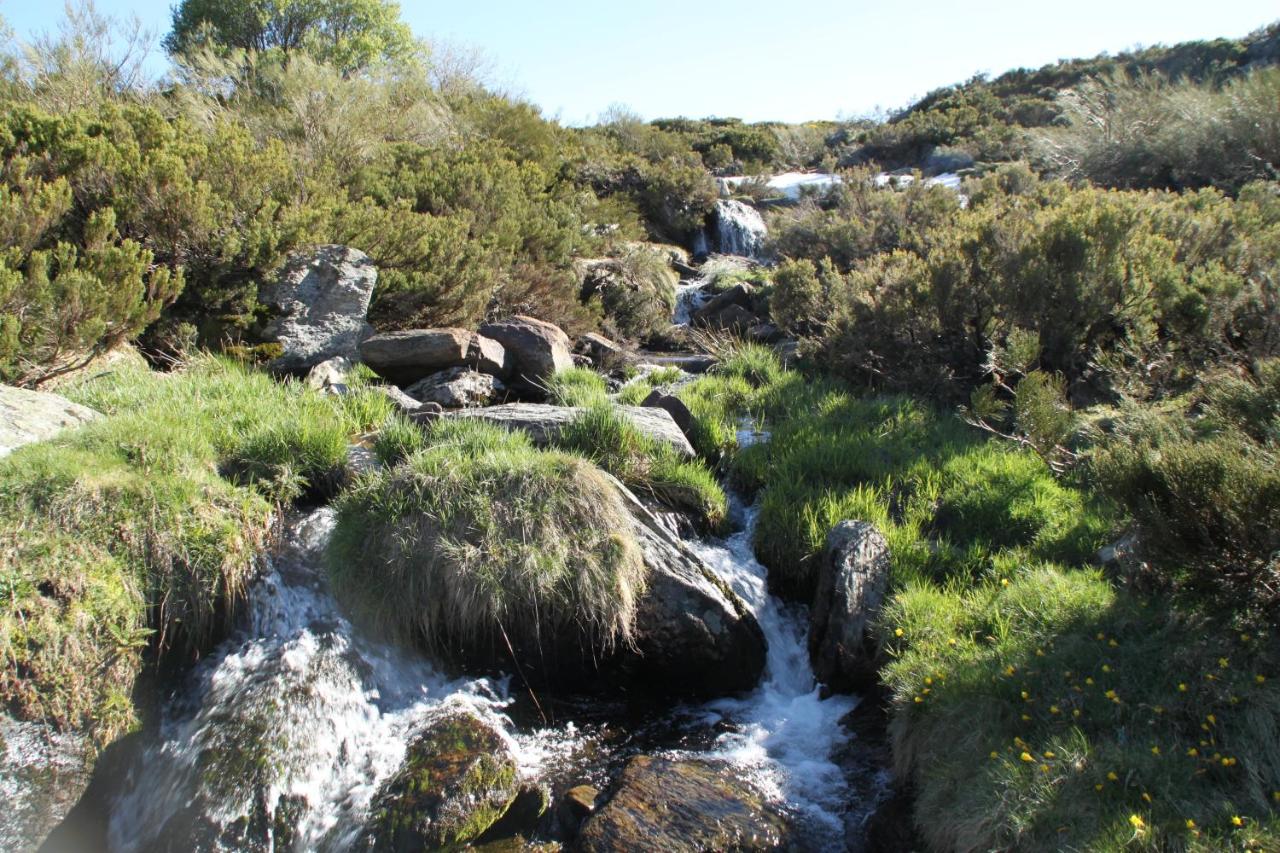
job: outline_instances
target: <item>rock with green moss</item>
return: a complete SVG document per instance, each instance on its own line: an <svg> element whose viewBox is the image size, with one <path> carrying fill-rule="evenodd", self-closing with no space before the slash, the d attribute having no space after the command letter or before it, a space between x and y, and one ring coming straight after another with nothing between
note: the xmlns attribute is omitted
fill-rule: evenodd
<svg viewBox="0 0 1280 853"><path fill-rule="evenodd" d="M401 769L381 787L373 802L362 849L401 852L457 848L477 838L505 813L519 791L515 761L501 735L472 712L457 710L435 720L411 742Z"/></svg>
<svg viewBox="0 0 1280 853"><path fill-rule="evenodd" d="M704 851L769 851L787 849L788 826L784 815L774 804L737 777L725 763L703 760L685 760L637 756L627 763L611 797L583 825L576 848L587 853L609 853L642 849L678 853L700 853Z"/></svg>

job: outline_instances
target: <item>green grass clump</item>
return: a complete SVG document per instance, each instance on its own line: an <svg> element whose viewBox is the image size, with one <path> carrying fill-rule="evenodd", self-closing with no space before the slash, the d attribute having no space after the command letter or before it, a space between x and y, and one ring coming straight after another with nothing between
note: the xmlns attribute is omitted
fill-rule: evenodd
<svg viewBox="0 0 1280 853"><path fill-rule="evenodd" d="M604 378L592 369L584 367L573 367L556 373L547 380L547 390L549 402L557 405L578 407L591 405L608 399L608 391Z"/></svg>
<svg viewBox="0 0 1280 853"><path fill-rule="evenodd" d="M914 822L931 848L941 850L997 849L1158 850L1273 849L1280 837L1275 810L1280 783L1276 639L1268 625L1255 628L1180 613L1158 599L1140 598L1116 589L1096 572L1027 562L1005 581L947 588L922 581L895 594L881 621L891 660L883 675L892 693L891 729L895 764L918 792Z"/></svg>
<svg viewBox="0 0 1280 853"><path fill-rule="evenodd" d="M627 508L616 486L598 468L572 454L534 449L526 436L476 421L446 419L431 425L425 447L413 453L398 466L362 479L337 501L338 523L330 550L331 573L337 593L363 617L394 636L450 658L506 660L506 642L526 653L572 647L579 654L599 654L630 640L636 605L645 584L646 571L640 549L632 536Z"/></svg>
<svg viewBox="0 0 1280 853"><path fill-rule="evenodd" d="M560 433L556 440L558 446L585 456L621 480L632 489L651 496L672 509L689 513L704 529L719 530L727 519L727 497L711 471L699 462L686 460L670 445L645 435L611 403L603 402L588 407Z"/></svg>
<svg viewBox="0 0 1280 853"><path fill-rule="evenodd" d="M0 462L0 586L5 592L0 619L0 645L7 663L0 680L0 697L21 716L88 731L101 743L111 740L137 722L131 691L149 648L161 656L193 654L209 647L223 628L267 541L273 504L334 480L344 461L347 436L370 425L353 416L341 402L224 361L202 359L169 376L130 366L62 389L68 396L109 416L48 442L22 447Z"/></svg>

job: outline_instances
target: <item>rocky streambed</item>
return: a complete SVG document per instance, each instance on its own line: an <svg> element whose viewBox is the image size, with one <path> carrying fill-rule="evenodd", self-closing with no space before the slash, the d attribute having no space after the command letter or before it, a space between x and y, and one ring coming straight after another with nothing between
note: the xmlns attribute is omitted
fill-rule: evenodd
<svg viewBox="0 0 1280 853"><path fill-rule="evenodd" d="M806 609L784 604L768 593L764 569L751 555L752 508L735 505L736 532L727 539L682 541L654 532L657 547L678 550L685 571L709 572L757 626L768 646L762 673L754 688L704 701L671 701L618 692L606 695L539 697L515 677L450 676L418 653L384 643L349 621L328 590L322 561L335 518L328 507L290 516L268 570L252 588L238 632L192 672L167 700L156 733L130 743L128 757L101 764L96 782L97 813L81 808L44 849L76 849L87 840L113 851L202 850L416 850L506 840L504 850L567 846L584 850L859 849L865 822L885 789L876 769L850 755L851 734L841 722L858 704L854 696L824 696L808 662Z"/></svg>

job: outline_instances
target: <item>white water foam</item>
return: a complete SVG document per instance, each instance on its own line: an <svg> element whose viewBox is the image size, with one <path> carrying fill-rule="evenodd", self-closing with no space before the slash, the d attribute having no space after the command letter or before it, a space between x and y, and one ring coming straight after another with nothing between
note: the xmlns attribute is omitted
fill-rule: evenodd
<svg viewBox="0 0 1280 853"><path fill-rule="evenodd" d="M300 560L287 552L250 592L250 623L237 642L229 642L195 674L199 687L186 701L166 710L159 744L148 750L130 788L116 803L110 825L110 845L114 851L146 850L171 817L191 807L216 825L227 826L253 812L255 797L263 797L269 815L286 802L302 805L292 840L294 849L342 850L354 843L378 786L401 765L410 738L430 717L457 706L471 709L505 735L525 778L538 775L544 761L573 747L574 729L514 736L502 711L508 704L505 681L445 678L422 658L363 636L339 611L321 578L316 558L333 526L333 511L323 508L300 522L292 533L311 542ZM249 778L266 769L259 792Z"/></svg>
<svg viewBox="0 0 1280 853"><path fill-rule="evenodd" d="M848 786L842 769L832 757L849 736L838 721L857 706L857 698L837 695L823 700L810 664L806 642L808 625L806 608L787 606L767 591L767 571L754 557L751 541L758 510L753 507L744 510L746 523L743 529L722 543L708 541L688 543L742 598L758 620L768 642L766 668L760 685L746 697L709 702L707 709L736 725L737 731L721 736L714 756L726 759L771 796L805 815L836 843L843 835L842 817Z"/></svg>

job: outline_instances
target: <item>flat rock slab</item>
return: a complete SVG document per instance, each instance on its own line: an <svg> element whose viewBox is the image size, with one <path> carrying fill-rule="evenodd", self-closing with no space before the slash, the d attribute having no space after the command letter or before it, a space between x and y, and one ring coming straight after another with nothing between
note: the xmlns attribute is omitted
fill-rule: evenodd
<svg viewBox="0 0 1280 853"><path fill-rule="evenodd" d="M80 425L101 417L99 413L92 409L75 403L59 395L0 385L0 457L7 455L13 450L22 445L52 438L65 429Z"/></svg>
<svg viewBox="0 0 1280 853"><path fill-rule="evenodd" d="M477 418L512 429L526 431L536 445L552 444L558 434L584 412L584 408L526 403L517 403L448 413L450 417L466 417ZM619 410L645 435L670 445L686 458L694 457L695 453L687 438L668 412L662 409L633 406L618 406Z"/></svg>
<svg viewBox="0 0 1280 853"><path fill-rule="evenodd" d="M704 851L769 851L786 849L787 822L777 808L735 776L729 766L715 761L667 759L641 755L629 761L610 800L584 823L576 849L593 853L638 850L660 850L669 853L700 853Z"/></svg>

